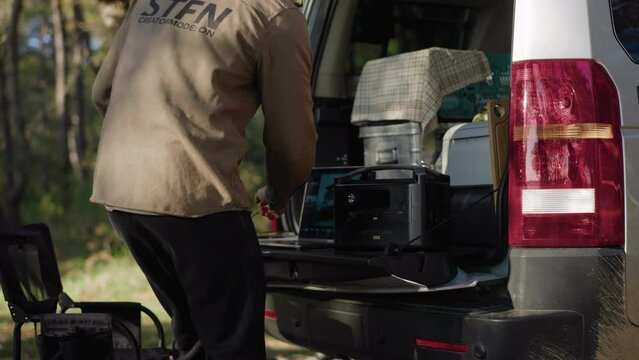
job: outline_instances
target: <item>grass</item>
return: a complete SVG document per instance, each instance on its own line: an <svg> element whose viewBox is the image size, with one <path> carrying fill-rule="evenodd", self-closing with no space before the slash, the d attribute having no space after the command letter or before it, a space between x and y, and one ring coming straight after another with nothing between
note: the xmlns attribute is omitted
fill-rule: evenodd
<svg viewBox="0 0 639 360"><path fill-rule="evenodd" d="M84 261L70 260L61 264L61 269L64 269L62 279L65 291L76 301L133 301L140 302L157 314L164 326L169 344L172 338L170 330L170 319L157 300L141 272L128 252L123 251L116 256L111 256L108 252L104 251L93 254ZM311 352L294 345L279 341L267 335L266 339L268 359L287 359L291 356L295 359L307 359ZM7 306L2 305L0 309L0 360L11 359L12 349L11 343L13 324ZM23 336L23 360L38 359L34 338L34 331L33 326L25 325L22 332ZM143 344L151 347L154 343L154 329L150 320L143 318Z"/></svg>

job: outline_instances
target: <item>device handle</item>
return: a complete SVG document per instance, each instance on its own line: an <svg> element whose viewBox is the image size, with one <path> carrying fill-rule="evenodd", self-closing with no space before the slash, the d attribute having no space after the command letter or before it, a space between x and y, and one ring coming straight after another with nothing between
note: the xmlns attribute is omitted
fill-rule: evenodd
<svg viewBox="0 0 639 360"><path fill-rule="evenodd" d="M393 165L380 165L376 166L364 167L360 169L355 170L343 176L336 179L336 184L341 184L350 181L354 177L358 175L368 174L373 173L380 171L395 170L409 170L413 172L417 176L421 176L426 174L426 169L424 166L395 164Z"/></svg>

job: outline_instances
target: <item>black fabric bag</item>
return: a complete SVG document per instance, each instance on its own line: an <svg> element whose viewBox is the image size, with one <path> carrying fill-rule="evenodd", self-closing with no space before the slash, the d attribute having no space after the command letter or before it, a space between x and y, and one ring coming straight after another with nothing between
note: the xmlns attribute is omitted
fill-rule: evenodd
<svg viewBox="0 0 639 360"><path fill-rule="evenodd" d="M102 360L114 360L112 337L111 316L107 314L44 314L41 319L41 333L39 337L40 360L77 360L81 359Z"/></svg>

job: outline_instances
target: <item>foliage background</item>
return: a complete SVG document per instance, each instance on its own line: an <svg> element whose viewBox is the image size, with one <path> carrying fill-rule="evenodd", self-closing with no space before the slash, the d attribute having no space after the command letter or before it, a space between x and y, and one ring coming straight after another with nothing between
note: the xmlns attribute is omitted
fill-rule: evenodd
<svg viewBox="0 0 639 360"><path fill-rule="evenodd" d="M45 0L0 0L0 57L4 65L0 69L6 75L9 27L12 6L17 1L23 6L18 25L18 58L20 93L20 119L25 127L24 136L29 148L25 158L28 164L16 164L29 167L28 181L19 205L21 223L45 222L50 226L66 292L78 300L123 300L140 301L159 313L167 331L169 319L160 306L126 248L111 228L103 208L88 201L91 191L91 178L102 120L90 102L91 85L116 29L113 24L123 12L125 6L117 0L61 0L61 10L65 35L64 47L66 75L64 79L67 104L70 110L82 113L85 148L80 162L83 172L80 176L67 166L69 154L62 150L61 122L56 113L55 89L56 73L54 30L54 2ZM264 181L264 164L262 142L262 118L257 116L247 130L249 150L241 169L241 176L251 195ZM8 168L7 159L12 133L1 132L0 137L0 192L3 200L0 204L0 221L8 212L5 199L9 191L9 175L13 169ZM12 323L7 307L0 304L0 359L10 359ZM86 35L87 40L82 45L80 65L72 63L74 32L80 28ZM299 352L297 348L269 339L270 357ZM37 357L33 342L33 329L24 328L23 332L26 350L25 359ZM8 119L6 97L0 104L0 119L4 125L12 125ZM85 85L82 93L77 93L72 74L78 71ZM80 135L79 125L75 122L70 124L69 134L77 140ZM83 22L74 18L74 4L82 11ZM256 219L257 230L267 229L268 225L265 220ZM0 93L6 94L11 91L5 83ZM84 100L79 108L75 108L78 98Z"/></svg>

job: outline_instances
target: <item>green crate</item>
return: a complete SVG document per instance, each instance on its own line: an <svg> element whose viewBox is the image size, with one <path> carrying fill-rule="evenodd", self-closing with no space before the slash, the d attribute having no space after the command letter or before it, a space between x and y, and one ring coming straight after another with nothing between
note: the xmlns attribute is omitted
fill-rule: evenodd
<svg viewBox="0 0 639 360"><path fill-rule="evenodd" d="M485 53L492 71L492 79L486 82L472 84L458 91L444 97L438 113L438 119L471 120L475 114L481 111L488 101L492 99L501 99L510 97L510 81L511 55L508 53Z"/></svg>

